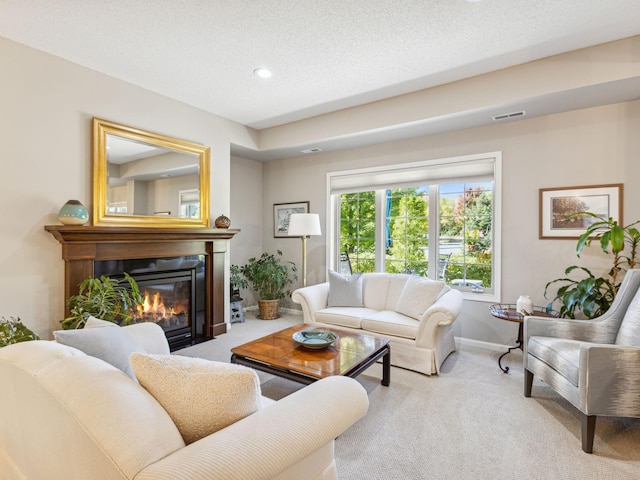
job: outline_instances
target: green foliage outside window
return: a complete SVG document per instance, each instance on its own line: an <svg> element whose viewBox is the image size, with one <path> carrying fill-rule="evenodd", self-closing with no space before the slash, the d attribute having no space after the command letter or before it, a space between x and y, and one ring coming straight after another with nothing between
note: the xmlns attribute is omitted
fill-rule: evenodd
<svg viewBox="0 0 640 480"><path fill-rule="evenodd" d="M340 240L340 251L349 253L353 272L375 272L375 192L366 192L343 195L341 199Z"/></svg>
<svg viewBox="0 0 640 480"><path fill-rule="evenodd" d="M455 279L481 280L484 287L492 286L492 233L493 201L492 182L472 184L440 185L439 204L440 220L440 234L439 243L441 251L449 245L447 252L451 252L445 273L445 280L449 283ZM392 273L412 273L427 277L428 266L429 200L429 186L387 190L387 211L381 213L386 219L385 271ZM375 191L341 195L341 219L340 250L348 252L354 272L375 272L375 226Z"/></svg>
<svg viewBox="0 0 640 480"><path fill-rule="evenodd" d="M417 187L401 189L395 189L387 192L387 202L390 202L389 214L386 219L389 226L389 235L386 252L385 267L386 272L393 273L411 273L423 276L428 274L428 190L419 191Z"/></svg>
<svg viewBox="0 0 640 480"><path fill-rule="evenodd" d="M449 189L448 193L441 195L440 206L440 244L443 245L443 239L461 242L461 249L452 253L445 275L448 284L454 279L481 280L483 287L490 287L492 283L492 225L493 193L490 185L485 184L473 185L460 184L458 189Z"/></svg>

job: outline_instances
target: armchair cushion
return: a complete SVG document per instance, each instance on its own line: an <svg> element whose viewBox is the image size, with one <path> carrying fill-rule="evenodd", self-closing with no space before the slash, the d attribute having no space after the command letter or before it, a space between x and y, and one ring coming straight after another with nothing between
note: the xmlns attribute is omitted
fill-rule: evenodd
<svg viewBox="0 0 640 480"><path fill-rule="evenodd" d="M176 355L154 355L135 353L131 355L131 365L141 385L162 405L176 425L187 445L224 428L257 411L260 407L261 394L258 376L254 370L238 365Z"/></svg>
<svg viewBox="0 0 640 480"><path fill-rule="evenodd" d="M548 365L577 387L578 383L580 362L580 348L583 342L558 338L546 337L530 337L528 345L528 353Z"/></svg>
<svg viewBox="0 0 640 480"><path fill-rule="evenodd" d="M435 303L444 286L443 282L415 276L411 276L405 283L395 308L397 312L418 320L419 320L428 308Z"/></svg>
<svg viewBox="0 0 640 480"><path fill-rule="evenodd" d="M328 307L363 307L363 302L362 273L360 273L344 276L329 270L329 286Z"/></svg>

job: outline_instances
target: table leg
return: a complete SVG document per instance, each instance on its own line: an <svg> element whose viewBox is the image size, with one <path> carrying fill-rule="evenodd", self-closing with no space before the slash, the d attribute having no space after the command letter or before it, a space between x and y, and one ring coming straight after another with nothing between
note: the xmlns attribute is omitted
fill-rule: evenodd
<svg viewBox="0 0 640 480"><path fill-rule="evenodd" d="M510 367L502 367L501 362L504 357L509 354L513 350L518 349L518 348L522 350L523 324L524 323L520 323L519 326L518 337L516 341L516 345L513 347L511 347L504 353L499 357L498 362L499 367L504 373L508 373Z"/></svg>
<svg viewBox="0 0 640 480"><path fill-rule="evenodd" d="M383 357L383 377L381 383L384 386L390 386L390 374L391 370L390 357L390 345L387 348L387 353Z"/></svg>

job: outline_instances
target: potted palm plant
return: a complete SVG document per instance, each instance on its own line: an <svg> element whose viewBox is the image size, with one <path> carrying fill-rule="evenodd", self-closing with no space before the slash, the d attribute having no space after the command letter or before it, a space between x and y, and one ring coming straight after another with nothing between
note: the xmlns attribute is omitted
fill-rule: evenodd
<svg viewBox="0 0 640 480"><path fill-rule="evenodd" d="M276 254L264 253L258 258L250 258L246 264L239 269L241 273L248 283L251 289L255 291L258 297L259 311L259 318L266 320L279 318L279 308L280 300L291 294L289 287L297 278L297 268L293 262L282 260L282 252L278 249Z"/></svg>

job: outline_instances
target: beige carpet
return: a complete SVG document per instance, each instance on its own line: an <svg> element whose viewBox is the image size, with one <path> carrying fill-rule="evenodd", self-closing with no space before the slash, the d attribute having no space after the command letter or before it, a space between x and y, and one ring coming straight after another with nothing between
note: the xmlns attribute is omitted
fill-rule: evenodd
<svg viewBox="0 0 640 480"><path fill-rule="evenodd" d="M579 418L576 410L541 382L534 382L532 399L523 397L522 355L516 351L502 362L511 367L508 374L502 373L496 364L499 353L462 346L446 360L440 375L431 377L392 367L390 388L380 386L381 366L376 364L358 378L369 393L370 409L367 416L338 438L335 452L340 478L344 480L435 479L520 479L553 480L640 479L640 419L598 418L593 455L581 451ZM174 353L229 362L231 347L302 321L300 316L290 316L271 321L256 320L249 312L245 324L233 324L230 332L208 342L181 350ZM277 399L303 387L292 382L260 373L263 394Z"/></svg>

